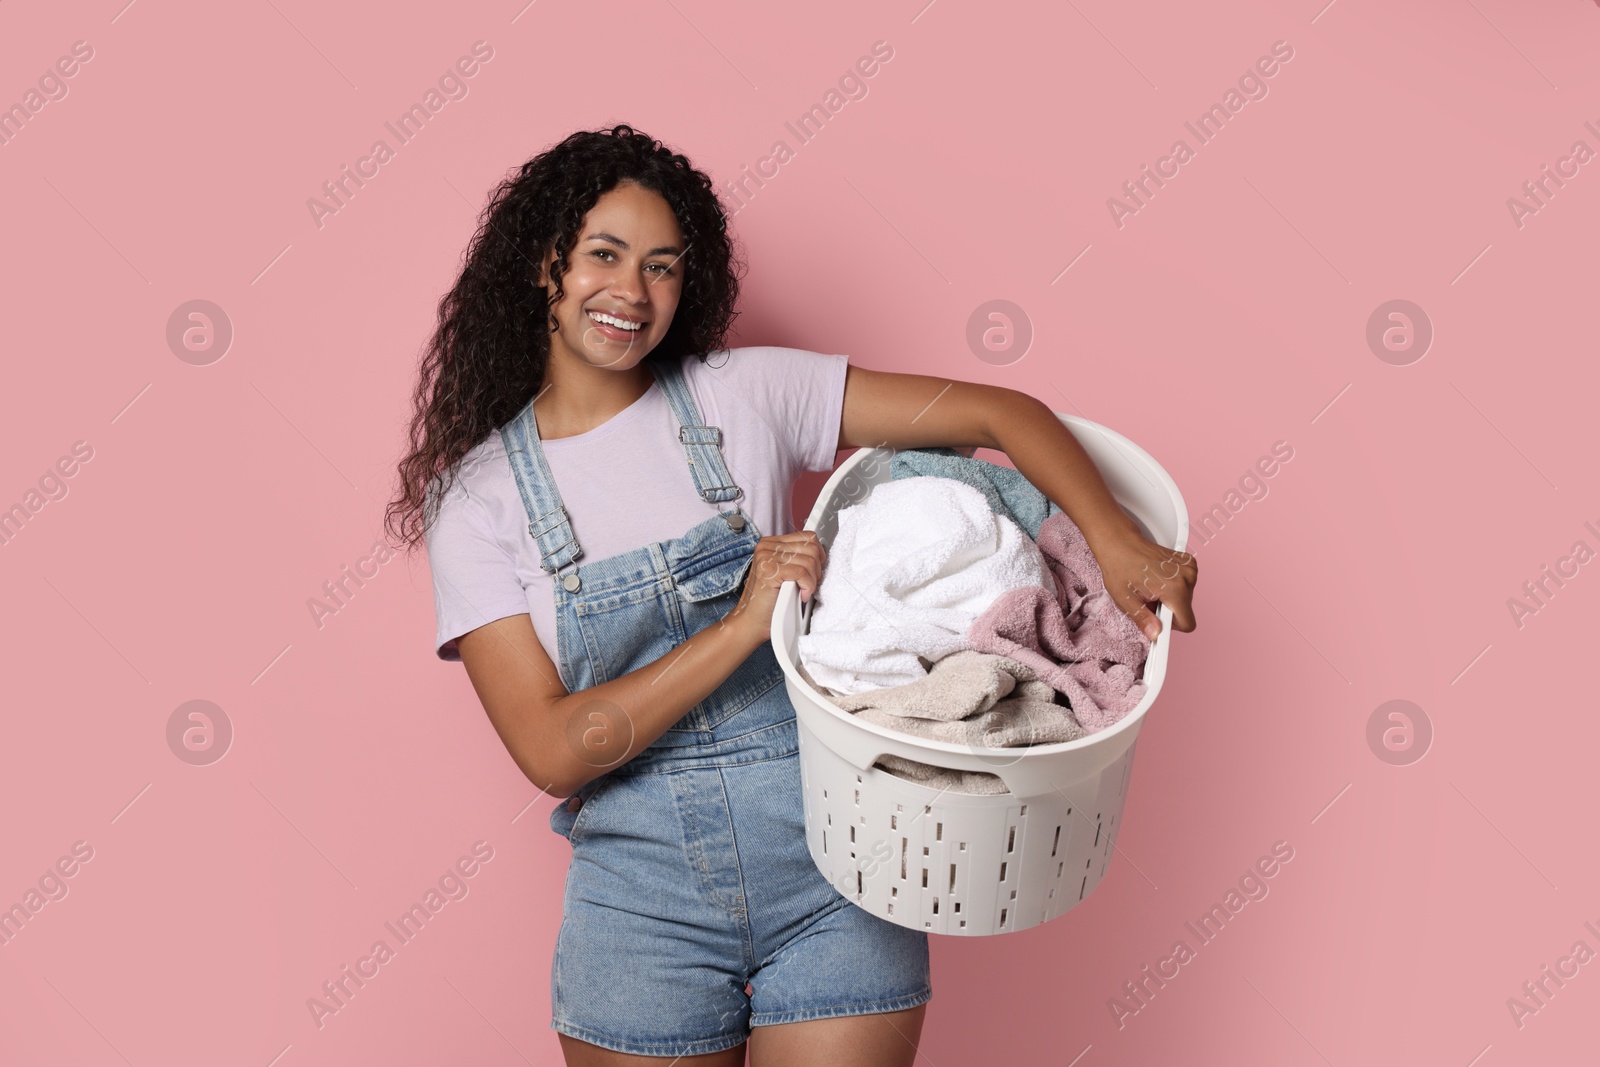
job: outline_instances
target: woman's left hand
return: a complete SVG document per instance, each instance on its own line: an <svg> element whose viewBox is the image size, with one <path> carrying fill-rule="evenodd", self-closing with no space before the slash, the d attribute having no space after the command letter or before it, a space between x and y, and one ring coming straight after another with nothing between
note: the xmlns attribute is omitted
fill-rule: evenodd
<svg viewBox="0 0 1600 1067"><path fill-rule="evenodd" d="M1198 574L1195 556L1154 543L1131 528L1089 539L1089 546L1101 568L1104 585L1115 603L1132 618L1146 636L1153 641L1161 632L1160 622L1150 606L1164 604L1172 610L1174 630L1190 633L1196 626L1191 601Z"/></svg>

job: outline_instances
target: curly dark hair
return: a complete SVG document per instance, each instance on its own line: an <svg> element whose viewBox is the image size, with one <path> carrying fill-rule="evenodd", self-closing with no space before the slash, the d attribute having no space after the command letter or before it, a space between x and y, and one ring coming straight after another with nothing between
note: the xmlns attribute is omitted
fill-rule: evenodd
<svg viewBox="0 0 1600 1067"><path fill-rule="evenodd" d="M685 239L682 294L669 331L646 360L678 359L694 353L703 361L722 348L733 320L744 266L712 182L685 157L626 124L576 133L531 159L498 186L481 216L456 284L438 303L439 323L421 359L409 433L409 451L399 463L400 493L386 508L385 527L409 551L420 541L455 479L460 458L520 411L542 384L555 325L550 308L564 297L561 282L586 215L604 193L627 181L659 193L671 207ZM548 289L537 286L538 266L553 248L555 255ZM536 328L542 310L547 329ZM429 486L444 477L435 494Z"/></svg>

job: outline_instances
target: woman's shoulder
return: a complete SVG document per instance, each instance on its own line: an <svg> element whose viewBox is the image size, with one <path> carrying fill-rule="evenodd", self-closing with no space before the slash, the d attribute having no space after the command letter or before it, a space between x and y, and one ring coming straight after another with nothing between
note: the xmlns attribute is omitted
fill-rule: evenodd
<svg viewBox="0 0 1600 1067"><path fill-rule="evenodd" d="M704 359L697 355L685 359L686 373L692 378L729 386L745 394L780 395L827 380L849 357L780 345L751 345L726 348L707 354Z"/></svg>
<svg viewBox="0 0 1600 1067"><path fill-rule="evenodd" d="M448 472L457 480L479 481L506 456L504 443L499 431L495 430L488 434L453 463ZM439 481L440 476L436 476L435 483Z"/></svg>
<svg viewBox="0 0 1600 1067"><path fill-rule="evenodd" d="M488 495L493 482L499 475L506 462L506 450L498 430L489 434L465 453L443 473L435 476L428 485L428 497L436 500L445 483L449 482L449 488L443 500L436 503L440 513L457 512L470 500L481 500Z"/></svg>
<svg viewBox="0 0 1600 1067"><path fill-rule="evenodd" d="M849 357L784 346L765 345L725 349L711 354L699 370L690 372L702 387L721 393L718 406L724 418L735 424L742 420L762 424L799 470L830 469L836 450Z"/></svg>

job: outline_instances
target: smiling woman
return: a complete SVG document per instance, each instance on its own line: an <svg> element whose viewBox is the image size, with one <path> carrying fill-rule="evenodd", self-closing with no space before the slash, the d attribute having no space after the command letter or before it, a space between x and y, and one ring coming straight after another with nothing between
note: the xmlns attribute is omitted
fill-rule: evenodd
<svg viewBox="0 0 1600 1067"><path fill-rule="evenodd" d="M779 589L794 581L805 599L818 587L827 557L816 532L794 530L787 503L799 471L831 471L840 447L995 447L1075 521L1097 557L1112 599L1151 633L1145 593L1171 604L1176 629L1191 630L1195 562L1145 540L1115 502L1083 448L1042 401L1008 388L852 367L846 357L773 346L725 347L739 291L739 264L713 184L682 156L627 126L575 134L528 162L492 196L422 364L400 497L389 508L408 546L425 539L434 580L438 658L459 660L507 754L532 783L559 799L549 825L573 847L551 973L552 1021L569 1064L624 1063L641 1056L695 1057L698 1064L742 1064L747 1039L752 1064L912 1065L931 988L927 934L858 908L828 884L806 845L795 711L769 636Z"/></svg>

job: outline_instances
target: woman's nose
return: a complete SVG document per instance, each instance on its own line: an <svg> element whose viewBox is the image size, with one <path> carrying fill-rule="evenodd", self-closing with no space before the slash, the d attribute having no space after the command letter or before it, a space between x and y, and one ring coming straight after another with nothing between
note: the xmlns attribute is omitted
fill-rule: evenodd
<svg viewBox="0 0 1600 1067"><path fill-rule="evenodd" d="M619 299L629 303L643 303L648 292L648 279L641 270L624 270L619 272L612 285L612 291Z"/></svg>

